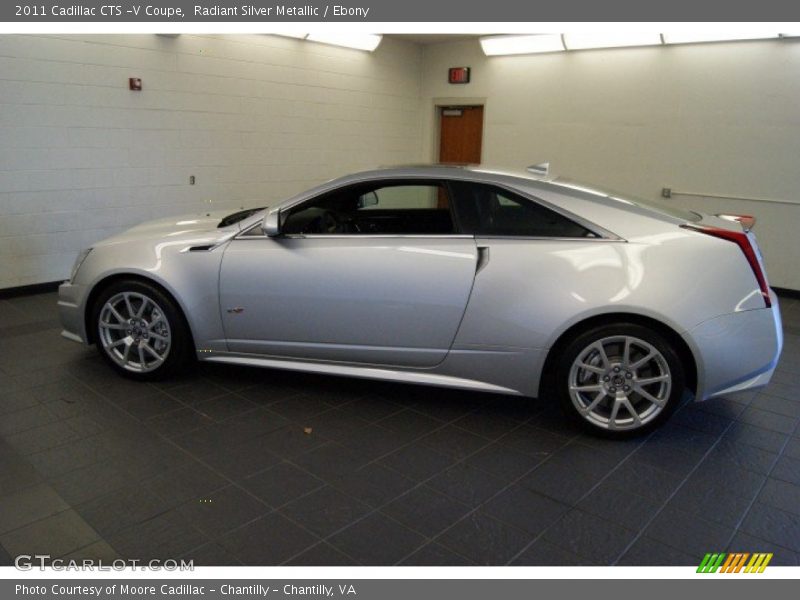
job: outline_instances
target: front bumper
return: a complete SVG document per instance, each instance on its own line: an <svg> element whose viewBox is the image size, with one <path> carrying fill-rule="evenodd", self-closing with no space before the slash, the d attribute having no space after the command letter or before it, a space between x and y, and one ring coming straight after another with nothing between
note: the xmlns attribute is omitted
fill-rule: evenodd
<svg viewBox="0 0 800 600"><path fill-rule="evenodd" d="M84 308L84 287L66 281L58 287L58 303L59 317L63 328L61 335L66 338L81 343L86 343L87 338L85 329Z"/></svg>
<svg viewBox="0 0 800 600"><path fill-rule="evenodd" d="M761 388L768 384L778 363L783 344L783 333L778 298L771 292L772 307L768 308L742 311L724 315L705 321L686 333L696 354L698 371L697 401Z"/></svg>

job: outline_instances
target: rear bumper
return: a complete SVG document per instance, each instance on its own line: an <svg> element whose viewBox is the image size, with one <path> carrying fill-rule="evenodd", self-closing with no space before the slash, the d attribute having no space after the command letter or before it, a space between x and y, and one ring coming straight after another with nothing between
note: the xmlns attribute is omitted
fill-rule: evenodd
<svg viewBox="0 0 800 600"><path fill-rule="evenodd" d="M777 365L783 345L782 325L777 295L771 292L772 308L749 310L723 315L704 322L686 333L697 359L698 383L696 397L697 401L761 388L768 384Z"/></svg>
<svg viewBox="0 0 800 600"><path fill-rule="evenodd" d="M83 308L84 290L83 286L79 286L67 281L58 286L58 303L59 317L63 328L61 335L70 340L82 343L86 343L87 338L85 328L84 312Z"/></svg>

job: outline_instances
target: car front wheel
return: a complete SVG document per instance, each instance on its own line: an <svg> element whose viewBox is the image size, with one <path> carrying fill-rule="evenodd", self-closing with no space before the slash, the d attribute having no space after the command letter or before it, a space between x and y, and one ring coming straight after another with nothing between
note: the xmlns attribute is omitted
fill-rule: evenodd
<svg viewBox="0 0 800 600"><path fill-rule="evenodd" d="M102 292L95 303L93 318L98 349L103 357L120 373L132 378L146 380L159 379L175 372L187 363L190 353L188 332L180 312L174 301L156 287L141 281L130 280L114 283Z"/></svg>
<svg viewBox="0 0 800 600"><path fill-rule="evenodd" d="M667 340L660 334L640 325L619 323L596 327L576 337L563 351L557 369L557 384L562 407L592 431L611 437L627 437L651 430L667 419L679 402L685 387L684 371L680 358Z"/></svg>

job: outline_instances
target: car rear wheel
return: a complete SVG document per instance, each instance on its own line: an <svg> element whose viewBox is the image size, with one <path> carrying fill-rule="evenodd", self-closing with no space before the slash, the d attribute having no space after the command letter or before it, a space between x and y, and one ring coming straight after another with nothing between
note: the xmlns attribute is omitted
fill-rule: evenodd
<svg viewBox="0 0 800 600"><path fill-rule="evenodd" d="M620 323L596 327L579 335L565 349L558 364L556 377L560 403L565 410L591 431L610 437L625 437L641 434L651 430L666 420L679 402L685 387L684 370L679 356L667 340L658 333L640 325Z"/></svg>
<svg viewBox="0 0 800 600"><path fill-rule="evenodd" d="M186 365L191 354L190 337L181 313L173 300L156 287L141 281L129 280L114 283L100 294L94 306L93 319L99 353L119 372L133 379L152 380L168 376Z"/></svg>

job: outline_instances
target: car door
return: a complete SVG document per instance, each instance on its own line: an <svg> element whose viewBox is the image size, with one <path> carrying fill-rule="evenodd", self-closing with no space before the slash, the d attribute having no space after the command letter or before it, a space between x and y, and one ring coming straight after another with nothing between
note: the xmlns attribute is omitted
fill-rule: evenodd
<svg viewBox="0 0 800 600"><path fill-rule="evenodd" d="M477 252L473 236L458 233L446 183L406 179L375 181L345 186L281 212L281 234L268 238L257 229L233 240L225 251L220 274L220 295L223 320L229 351L304 359L429 368L441 362L449 351L468 302L476 270Z"/></svg>

